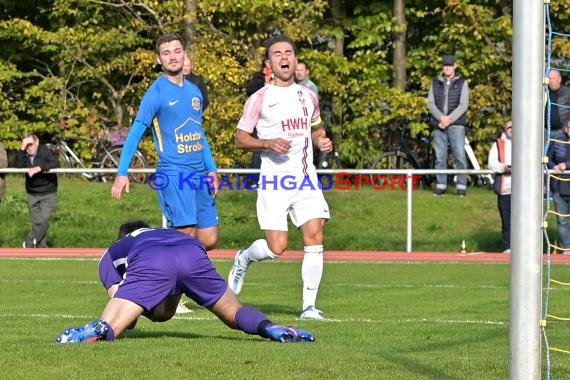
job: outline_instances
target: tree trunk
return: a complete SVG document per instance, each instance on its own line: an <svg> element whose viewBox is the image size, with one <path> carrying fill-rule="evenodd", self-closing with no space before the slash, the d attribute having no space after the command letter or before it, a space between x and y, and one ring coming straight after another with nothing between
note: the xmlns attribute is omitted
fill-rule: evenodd
<svg viewBox="0 0 570 380"><path fill-rule="evenodd" d="M334 47L335 55L340 56L344 56L344 36L343 23L346 18L346 11L345 4L344 0L329 0L329 4L331 11L333 23L335 27L335 34Z"/></svg>
<svg viewBox="0 0 570 380"><path fill-rule="evenodd" d="M405 15L405 0L394 0L394 21L396 26L396 30L394 34L394 53L393 57L394 79L393 85L397 88L405 90L407 85L406 68L406 39L407 27Z"/></svg>
<svg viewBox="0 0 570 380"><path fill-rule="evenodd" d="M184 30L184 38L186 42L187 46L187 51L188 49L192 50L194 45L195 33L196 33L195 29L197 10L197 0L185 0Z"/></svg>
<svg viewBox="0 0 570 380"><path fill-rule="evenodd" d="M329 0L329 6L331 10L333 24L335 28L334 47L334 52L336 56L344 56L344 33L343 24L346 18L346 7L345 0ZM338 125L340 130L342 131L343 114L343 108L342 99L337 96L330 99L330 105L332 117L330 122L334 125ZM342 133L333 133L334 135L333 140L336 145L340 145L342 140Z"/></svg>

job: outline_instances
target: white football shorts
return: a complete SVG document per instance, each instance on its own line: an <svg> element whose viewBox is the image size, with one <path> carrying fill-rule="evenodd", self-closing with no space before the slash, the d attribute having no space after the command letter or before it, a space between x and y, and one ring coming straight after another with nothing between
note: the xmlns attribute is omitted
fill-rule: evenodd
<svg viewBox="0 0 570 380"><path fill-rule="evenodd" d="M289 215L293 224L298 228L311 219L330 219L330 213L328 205L323 195L322 191L318 186L318 180L316 174L308 177L309 181L289 176L285 178L281 175L276 185L273 183L265 185L260 181L258 190L257 207L257 214L260 227L263 230L288 231L288 225L287 216Z"/></svg>

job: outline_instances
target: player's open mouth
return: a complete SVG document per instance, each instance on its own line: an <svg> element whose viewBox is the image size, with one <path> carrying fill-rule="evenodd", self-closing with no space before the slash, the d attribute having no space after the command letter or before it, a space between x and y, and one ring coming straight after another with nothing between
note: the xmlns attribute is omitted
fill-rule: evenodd
<svg viewBox="0 0 570 380"><path fill-rule="evenodd" d="M280 67L283 69L287 69L289 68L289 64L288 63L284 63L283 65L282 63Z"/></svg>

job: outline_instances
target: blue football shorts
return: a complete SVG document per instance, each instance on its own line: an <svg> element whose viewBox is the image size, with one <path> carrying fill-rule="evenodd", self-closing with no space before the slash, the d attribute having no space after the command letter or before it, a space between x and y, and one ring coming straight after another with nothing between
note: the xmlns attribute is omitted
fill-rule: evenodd
<svg viewBox="0 0 570 380"><path fill-rule="evenodd" d="M172 228L177 228L189 226L195 226L200 229L219 225L216 203L215 204L214 190L209 188L204 180L206 173L198 175L197 174L190 178L186 177L182 174L168 175L169 180L168 185L163 189L157 190L161 209L168 222L168 226Z"/></svg>

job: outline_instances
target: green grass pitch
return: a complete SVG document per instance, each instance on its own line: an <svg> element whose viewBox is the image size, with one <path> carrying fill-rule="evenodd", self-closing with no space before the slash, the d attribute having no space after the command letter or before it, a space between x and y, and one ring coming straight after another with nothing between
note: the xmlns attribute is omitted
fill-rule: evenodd
<svg viewBox="0 0 570 380"><path fill-rule="evenodd" d="M164 323L153 323L141 318L135 330L127 332L117 341L78 345L55 345L54 338L65 328L96 320L106 301L106 294L98 280L96 260L1 259L0 264L0 297L2 304L0 315L1 379L56 379L60 378L101 379L117 378L132 379L190 378L205 379L502 379L508 378L509 288L509 266L505 264L437 264L326 262L318 305L326 314L327 321L299 321L301 292L300 283L300 261L282 261L256 263L249 271L240 297L243 303L257 306L276 322L300 327L313 332L317 340L314 344L280 344L228 329L209 312L190 301L189 306L194 312ZM570 349L570 327L565 322L549 322L547 329L550 345ZM568 289L559 286L552 289L550 305L552 313L568 317L570 296ZM570 377L570 360L568 354L552 353L552 379L562 379ZM553 267L553 275L562 280L570 276L570 266ZM230 261L215 261L218 270L225 277L230 267Z"/></svg>

